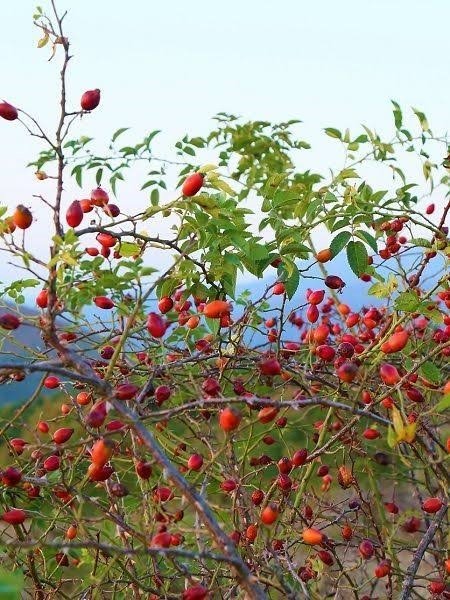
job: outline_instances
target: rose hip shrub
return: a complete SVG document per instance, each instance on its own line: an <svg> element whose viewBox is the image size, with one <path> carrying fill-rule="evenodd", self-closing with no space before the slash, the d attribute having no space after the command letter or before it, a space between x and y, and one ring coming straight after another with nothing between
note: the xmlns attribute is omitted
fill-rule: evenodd
<svg viewBox="0 0 450 600"><path fill-rule="evenodd" d="M47 132L31 114L5 101L0 106L1 127L24 127L44 145L33 165L37 177L35 198L11 211L2 207L0 225L3 255L21 267L15 282L4 285L0 332L13 357L3 352L0 362L1 383L37 381L35 392L24 404L3 413L0 513L3 568L0 581L15 593L37 598L323 598L447 598L450 564L446 551L450 393L449 182L446 138L433 135L424 114L416 109L411 132L405 125L399 104L393 103L395 134L387 141L366 126L356 135L329 127L324 132L344 149L344 168L321 175L304 166L309 145L296 137L296 120L273 125L264 121L246 122L224 113L216 117L217 128L205 137L185 137L177 143L175 160L165 162L152 156L153 131L139 143L117 146L126 128L116 130L106 155L90 151L91 138L69 136L77 122L91 118L103 107L100 91L66 89L66 70L71 52L60 13L38 10L34 18L41 35L39 47L51 48L51 59L62 61L61 113L56 116L56 134ZM119 189L129 169L150 169L140 191L146 208L138 212ZM236 293L236 283L242 271L265 280L262 294ZM42 345L17 343L17 334L38 331ZM35 296L35 312L20 310L30 287ZM77 199L64 191L72 176L81 188ZM48 211L48 222L35 223L36 204ZM365 297L344 295L358 280ZM37 227L42 252L33 252L30 242ZM318 227L329 241L314 248ZM387 180L387 189L376 189L376 182Z"/></svg>

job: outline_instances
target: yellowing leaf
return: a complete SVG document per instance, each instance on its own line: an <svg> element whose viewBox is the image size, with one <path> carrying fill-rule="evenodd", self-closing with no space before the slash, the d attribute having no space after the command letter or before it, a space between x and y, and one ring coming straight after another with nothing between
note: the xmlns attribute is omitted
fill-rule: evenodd
<svg viewBox="0 0 450 600"><path fill-rule="evenodd" d="M404 434L404 423L401 415L398 409L394 406L392 409L392 417L393 427L395 432L398 439L402 439Z"/></svg>
<svg viewBox="0 0 450 600"><path fill-rule="evenodd" d="M415 440L417 427L417 423L405 423L399 410L395 407L392 408L392 414L393 428L392 433L390 438L388 430L388 444L392 443L394 445L400 442L412 443ZM395 435L395 441L393 440Z"/></svg>
<svg viewBox="0 0 450 600"><path fill-rule="evenodd" d="M189 203L195 203L202 207L204 211L216 218L220 216L220 209L215 199L205 194L200 194L189 199Z"/></svg>
<svg viewBox="0 0 450 600"><path fill-rule="evenodd" d="M394 448L397 443L397 438L394 430L392 426L389 425L388 428L387 441L388 445L390 448Z"/></svg>
<svg viewBox="0 0 450 600"><path fill-rule="evenodd" d="M405 426L404 431L404 441L408 443L412 443L415 440L417 427L417 423L415 422L409 424Z"/></svg>
<svg viewBox="0 0 450 600"><path fill-rule="evenodd" d="M153 207L149 207L145 212L143 216L143 220L145 220L156 214L162 210L162 208L158 206L151 206Z"/></svg>
<svg viewBox="0 0 450 600"><path fill-rule="evenodd" d="M140 253L140 248L138 244L134 243L126 242L122 242L122 243L120 247L120 255L126 258L133 256Z"/></svg>
<svg viewBox="0 0 450 600"><path fill-rule="evenodd" d="M446 410L450 408L450 393L446 394L445 394L435 407L435 411L438 412L443 412Z"/></svg>
<svg viewBox="0 0 450 600"><path fill-rule="evenodd" d="M217 203L214 198L211 197L205 194L200 194L196 196L194 196L188 201L191 203L193 202L197 204L206 209L210 209L217 208Z"/></svg>
<svg viewBox="0 0 450 600"><path fill-rule="evenodd" d="M207 164L199 168L198 172L206 174L206 173L216 170L218 167L215 165L211 164Z"/></svg>
<svg viewBox="0 0 450 600"><path fill-rule="evenodd" d="M71 266L77 266L78 264L77 260L68 252L63 252L60 257L62 261Z"/></svg>
<svg viewBox="0 0 450 600"><path fill-rule="evenodd" d="M37 46L39 48L41 48L45 47L49 40L49 36L48 33L44 33L46 34L38 41Z"/></svg>
<svg viewBox="0 0 450 600"><path fill-rule="evenodd" d="M235 195L235 191L225 182L220 179L218 175L215 171L209 171L206 176L211 186L224 192L230 195Z"/></svg>

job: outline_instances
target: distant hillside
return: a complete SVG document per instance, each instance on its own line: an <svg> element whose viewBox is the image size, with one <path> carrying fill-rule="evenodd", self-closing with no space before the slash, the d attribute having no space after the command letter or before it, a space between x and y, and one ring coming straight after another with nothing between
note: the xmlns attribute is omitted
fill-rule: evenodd
<svg viewBox="0 0 450 600"><path fill-rule="evenodd" d="M0 332L0 362L21 362L26 355L26 348L41 349L43 344L39 331L35 327L27 326L23 326L12 332ZM38 374L28 376L23 382L10 382L0 385L0 404L11 403L20 403L27 399L33 392L40 377ZM31 317L37 315L37 311L22 305L20 309L21 314ZM6 312L8 308L0 308L0 314Z"/></svg>
<svg viewBox="0 0 450 600"><path fill-rule="evenodd" d="M18 361L26 355L26 348L40 349L44 346L37 328L24 326L13 332L0 332L1 348L0 361ZM341 295L343 301L348 303L357 310L365 303L377 304L377 299L367 296L367 290L370 285L359 280L351 273L344 259L338 258L327 266L330 272L341 276L347 283ZM33 393L40 376L37 374L28 376L23 382L12 382L0 386L0 404L21 403ZM238 295L245 290L249 291L254 299L260 297L264 292L268 283L274 281L276 274L274 269L273 276L264 280L254 280L238 283ZM293 300L287 303L287 309L292 308L304 302L305 292L308 287L321 288L321 281L308 279L300 282L300 286ZM24 305L19 308L21 313L28 316L36 316L38 311ZM308 273L313 276L320 277L320 271L316 268ZM292 328L292 340L298 336L297 330ZM0 309L1 314L8 309ZM274 301L279 303L279 297Z"/></svg>

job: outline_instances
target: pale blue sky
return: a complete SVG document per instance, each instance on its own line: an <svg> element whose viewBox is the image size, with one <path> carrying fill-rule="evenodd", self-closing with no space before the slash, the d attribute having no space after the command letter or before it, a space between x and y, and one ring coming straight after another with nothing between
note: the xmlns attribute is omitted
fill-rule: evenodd
<svg viewBox="0 0 450 600"><path fill-rule="evenodd" d="M313 141L312 161L322 158L327 165L328 141L318 137L322 126L357 127L362 121L382 131L389 129L392 119L389 98L395 98L403 105L420 107L428 114L433 131L445 132L448 128L450 85L448 58L448 25L450 21L449 0L317 0L313 2L298 0L229 0L225 2L171 0L165 3L148 0L59 0L58 6L69 9L66 25L74 56L69 78L69 96L76 108L83 90L98 87L102 90L101 107L83 121L77 132L101 138L121 126L131 126L137 137L152 129L164 130L160 151L185 133L200 134L208 132L210 117L219 111L235 112L246 117L272 120L303 119L306 139ZM0 97L39 116L44 125L53 123L57 104L56 63L47 63L48 50L35 48L38 37L31 20L35 1L2 2L2 31L0 39L2 62ZM23 170L24 163L35 155L36 144L13 123L0 122L0 163L1 167L0 204L34 203L30 195L45 190L46 182L39 188L31 172ZM39 213L41 232L45 231L45 214ZM40 0L46 9L50 2Z"/></svg>

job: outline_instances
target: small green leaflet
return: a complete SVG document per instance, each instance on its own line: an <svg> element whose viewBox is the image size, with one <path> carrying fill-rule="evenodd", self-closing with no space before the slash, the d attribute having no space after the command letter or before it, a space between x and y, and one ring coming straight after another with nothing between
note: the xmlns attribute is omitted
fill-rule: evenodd
<svg viewBox="0 0 450 600"><path fill-rule="evenodd" d="M423 132L424 131L429 131L429 124L425 114L421 111L415 108L411 109L417 117L421 126Z"/></svg>
<svg viewBox="0 0 450 600"><path fill-rule="evenodd" d="M353 240L348 242L347 249L347 258L349 265L352 270L358 277L366 271L368 266L368 256L367 251L365 246L362 242Z"/></svg>
<svg viewBox="0 0 450 600"><path fill-rule="evenodd" d="M395 309L399 311L410 312L416 312L419 307L421 303L420 299L415 292L411 291L406 291L401 294L396 298L395 303Z"/></svg>
<svg viewBox="0 0 450 600"><path fill-rule="evenodd" d="M450 394L446 394L439 402L436 406L435 408L436 412L443 412L450 408Z"/></svg>
<svg viewBox="0 0 450 600"><path fill-rule="evenodd" d="M357 236L368 244L375 253L379 252L378 251L377 243L374 237L369 233L363 230L359 230L355 232L356 237Z"/></svg>
<svg viewBox="0 0 450 600"><path fill-rule="evenodd" d="M424 238L414 238L409 241L410 246L416 246L421 247L428 248L432 247L430 241Z"/></svg>
<svg viewBox="0 0 450 600"><path fill-rule="evenodd" d="M338 139L342 139L342 135L340 131L337 129L330 127L329 128L325 128L325 133L330 137Z"/></svg>
<svg viewBox="0 0 450 600"><path fill-rule="evenodd" d="M389 297L398 287L398 283L394 275L390 273L388 280L384 282L378 282L373 284L368 290L368 294L380 299Z"/></svg>
<svg viewBox="0 0 450 600"><path fill-rule="evenodd" d="M128 127L124 127L119 129L113 134L112 138L112 142L113 142L123 133L129 129Z"/></svg>
<svg viewBox="0 0 450 600"><path fill-rule="evenodd" d="M420 368L420 372L423 377L435 384L440 383L441 379L441 374L440 369L433 363L427 360Z"/></svg>
<svg viewBox="0 0 450 600"><path fill-rule="evenodd" d="M402 126L402 112L400 106L396 101L392 100L391 99L391 104L392 102L394 108L393 109L394 120L396 129L400 129Z"/></svg>
<svg viewBox="0 0 450 600"><path fill-rule="evenodd" d="M397 437L393 428L390 424L388 427L387 439L387 443L390 448L394 448L396 446L397 442Z"/></svg>
<svg viewBox="0 0 450 600"><path fill-rule="evenodd" d="M330 244L330 248L333 258L339 254L347 244L351 237L351 233L347 231L342 231L334 238Z"/></svg>
<svg viewBox="0 0 450 600"><path fill-rule="evenodd" d="M298 288L300 279L300 274L297 266L295 262L285 257L284 261L278 268L278 275L280 279L285 285L286 292L290 300L293 296Z"/></svg>
<svg viewBox="0 0 450 600"><path fill-rule="evenodd" d="M140 252L140 248L137 244L128 242L122 242L120 246L120 255L127 258L139 253Z"/></svg>
<svg viewBox="0 0 450 600"><path fill-rule="evenodd" d="M295 265L295 269L292 272L290 276L284 281L286 292L290 300L293 297L298 288L300 280L300 274L298 269Z"/></svg>

